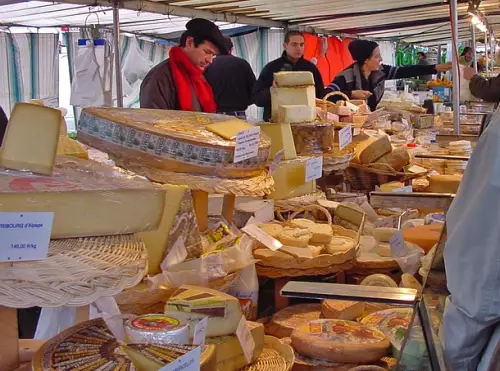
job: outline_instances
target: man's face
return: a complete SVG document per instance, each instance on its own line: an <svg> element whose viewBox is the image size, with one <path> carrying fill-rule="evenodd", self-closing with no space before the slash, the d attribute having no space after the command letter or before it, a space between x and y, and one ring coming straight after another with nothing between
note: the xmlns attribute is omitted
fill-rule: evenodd
<svg viewBox="0 0 500 371"><path fill-rule="evenodd" d="M299 35L295 35L290 37L290 39L288 43L284 43L284 47L287 54L290 58L295 59L301 59L304 53L305 42L303 37Z"/></svg>
<svg viewBox="0 0 500 371"><path fill-rule="evenodd" d="M204 70L208 65L212 63L213 59L219 52L218 48L210 41L205 41L196 47L193 37L188 37L186 41L186 45L184 51L190 60L195 66L201 70Z"/></svg>

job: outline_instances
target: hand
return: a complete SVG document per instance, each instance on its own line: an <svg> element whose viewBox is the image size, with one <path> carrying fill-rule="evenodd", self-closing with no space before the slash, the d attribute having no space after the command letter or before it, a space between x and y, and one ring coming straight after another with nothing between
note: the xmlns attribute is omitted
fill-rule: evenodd
<svg viewBox="0 0 500 371"><path fill-rule="evenodd" d="M448 62L444 64L439 64L435 67L438 73L439 72L446 72L452 70L452 62Z"/></svg>
<svg viewBox="0 0 500 371"><path fill-rule="evenodd" d="M470 80L475 76L477 75L476 71L471 67L465 67L463 70L463 76L466 80Z"/></svg>
<svg viewBox="0 0 500 371"><path fill-rule="evenodd" d="M372 96L372 93L368 91L360 90L355 90L351 92L351 98L355 99L364 100Z"/></svg>
<svg viewBox="0 0 500 371"><path fill-rule="evenodd" d="M277 87L277 85L275 80L273 80L272 87L275 88Z"/></svg>

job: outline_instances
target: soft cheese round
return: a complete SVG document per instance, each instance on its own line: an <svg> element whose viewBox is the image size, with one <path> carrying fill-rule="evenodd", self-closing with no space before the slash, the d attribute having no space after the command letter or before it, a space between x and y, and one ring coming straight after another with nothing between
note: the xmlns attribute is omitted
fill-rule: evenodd
<svg viewBox="0 0 500 371"><path fill-rule="evenodd" d="M292 347L298 352L309 357L335 362L356 363L364 363L377 361L385 355L390 347L390 343L384 333L377 329L357 322L331 319L322 319L311 321L298 327L291 335Z"/></svg>
<svg viewBox="0 0 500 371"><path fill-rule="evenodd" d="M390 277L386 275L382 274L372 274L364 279L361 283L361 285L368 286L369 286L392 287L397 288L398 286L394 280Z"/></svg>

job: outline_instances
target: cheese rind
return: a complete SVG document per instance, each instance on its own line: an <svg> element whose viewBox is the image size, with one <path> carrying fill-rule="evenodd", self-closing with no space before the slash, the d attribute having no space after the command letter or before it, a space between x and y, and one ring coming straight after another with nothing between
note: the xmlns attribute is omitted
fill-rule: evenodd
<svg viewBox="0 0 500 371"><path fill-rule="evenodd" d="M305 182L305 170L307 161L313 157L308 157L304 156L302 157L298 157L294 160L282 161L274 173L273 176L275 183L275 191L270 194L267 198L278 200L291 198L313 193L316 192L316 181Z"/></svg>
<svg viewBox="0 0 500 371"><path fill-rule="evenodd" d="M176 293L170 297L165 306L165 314L187 321L190 326L190 336L193 337L194 332L194 328L199 321L207 316L207 323L206 336L210 337L230 335L234 334L242 316L242 312L239 300L233 296L211 289L202 287L187 285L182 285Z"/></svg>
<svg viewBox="0 0 500 371"><path fill-rule="evenodd" d="M29 171L44 175L51 175L54 164L59 140L61 113L59 110L39 105L24 103L17 103L12 111L0 152L0 166L10 169Z"/></svg>
<svg viewBox="0 0 500 371"><path fill-rule="evenodd" d="M378 137L372 137L358 144L355 148L355 161L360 164L369 164L374 162L386 154L392 152L392 147L388 136L382 135Z"/></svg>
<svg viewBox="0 0 500 371"><path fill-rule="evenodd" d="M394 280L390 277L386 275L382 274L372 274L364 279L361 283L360 285L367 286L393 287L397 289L398 286Z"/></svg>
<svg viewBox="0 0 500 371"><path fill-rule="evenodd" d="M396 171L400 171L405 165L409 163L410 159L409 154L405 145L397 147L390 152L384 155L375 161L376 164L385 164L389 166Z"/></svg>
<svg viewBox="0 0 500 371"><path fill-rule="evenodd" d="M280 87L312 86L316 85L315 84L314 78L313 74L309 71L283 71L281 72L274 73L274 80L279 88Z"/></svg>
<svg viewBox="0 0 500 371"><path fill-rule="evenodd" d="M268 135L271 139L271 144L270 159L274 159L276 155L279 151L284 150L284 152L282 160L288 160L295 159L297 156L293 138L290 123L281 123L277 124L273 123L264 123L259 125L262 131Z"/></svg>
<svg viewBox="0 0 500 371"><path fill-rule="evenodd" d="M322 305L322 314L324 318L331 319L339 319L353 321L363 316L364 311L365 307L365 303L361 302L352 301L334 300L323 300Z"/></svg>
<svg viewBox="0 0 500 371"><path fill-rule="evenodd" d="M316 118L316 107L312 107L304 105L283 105L278 108L278 122L283 123L288 123L293 124L300 123L313 122Z"/></svg>
<svg viewBox="0 0 500 371"><path fill-rule="evenodd" d="M114 168L93 161L61 156L57 160L51 177L34 175L14 171L0 172L0 211L5 212L54 212L54 218L51 238L81 237L126 234L156 229L162 217L166 191L144 180L122 175Z"/></svg>
<svg viewBox="0 0 500 371"><path fill-rule="evenodd" d="M285 105L298 105L307 106L312 108L316 108L316 94L314 86L309 86L305 87L270 87L271 91L272 121L277 123L279 119L279 107Z"/></svg>

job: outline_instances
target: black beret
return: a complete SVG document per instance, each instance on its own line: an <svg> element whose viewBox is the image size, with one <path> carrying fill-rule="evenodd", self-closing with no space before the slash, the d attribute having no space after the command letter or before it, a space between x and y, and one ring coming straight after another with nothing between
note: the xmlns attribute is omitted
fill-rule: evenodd
<svg viewBox="0 0 500 371"><path fill-rule="evenodd" d="M367 60L370 58L373 52L378 46L377 42L359 39L356 39L351 42L348 47L350 53L352 57L357 63L362 65Z"/></svg>

